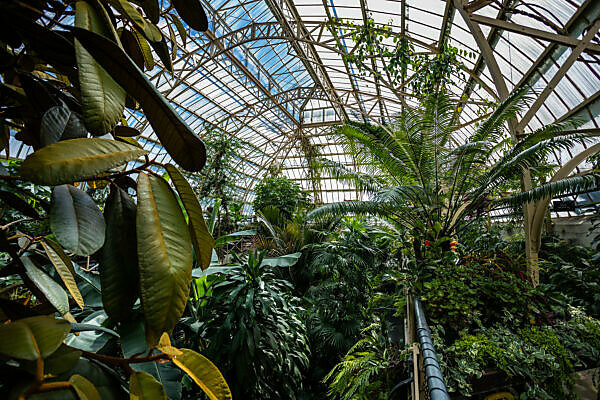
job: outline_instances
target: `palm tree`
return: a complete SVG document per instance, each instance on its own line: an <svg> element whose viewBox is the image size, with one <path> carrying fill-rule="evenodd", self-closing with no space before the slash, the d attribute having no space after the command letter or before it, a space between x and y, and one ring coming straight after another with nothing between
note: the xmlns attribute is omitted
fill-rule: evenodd
<svg viewBox="0 0 600 400"><path fill-rule="evenodd" d="M553 196L598 188L598 177L595 173L554 180L528 191L500 197L501 190L520 177L525 169L544 163L551 151L561 151L594 141L593 136L572 130L577 124L572 121L547 125L534 132L518 143L511 143L506 127L509 119L515 119L530 99L526 91L520 90L498 106L464 143L458 143L459 131L465 132L456 119L457 104L442 92L431 94L418 108L405 108L389 126L375 127L370 125L350 123L335 129L340 143L353 158L354 164L362 166L362 171L353 170L340 163L321 158L317 165L332 176L362 192L366 200L348 201L326 204L309 213L309 219L326 215L358 214L379 216L411 232L414 239L415 254L419 257L424 240L437 241L444 249L448 249L451 237L461 232L480 215L506 206L515 207L526 202L546 200ZM508 145L513 145L507 150L502 150Z"/></svg>

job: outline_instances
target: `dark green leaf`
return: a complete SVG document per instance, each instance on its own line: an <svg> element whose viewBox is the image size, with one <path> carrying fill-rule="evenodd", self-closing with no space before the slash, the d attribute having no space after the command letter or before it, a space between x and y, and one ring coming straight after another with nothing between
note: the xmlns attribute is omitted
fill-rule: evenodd
<svg viewBox="0 0 600 400"><path fill-rule="evenodd" d="M83 191L71 185L62 185L54 188L52 195L52 206L50 214L50 226L60 244L68 250L78 255L87 256L93 254L103 246L105 238L105 221L95 202Z"/></svg>
<svg viewBox="0 0 600 400"><path fill-rule="evenodd" d="M100 275L103 303L107 314L116 321L121 321L127 318L139 294L138 263L136 233L136 205L126 191L112 184L105 206L104 214L106 222L106 240L101 252Z"/></svg>
<svg viewBox="0 0 600 400"><path fill-rule="evenodd" d="M181 18L192 28L198 31L204 31L208 30L208 18L199 0L173 0L172 2Z"/></svg>
<svg viewBox="0 0 600 400"><path fill-rule="evenodd" d="M21 257L21 260L24 265L27 276L37 288L46 298L51 305L61 314L64 315L69 312L69 303L67 294L63 288L42 270L36 267L29 257Z"/></svg>

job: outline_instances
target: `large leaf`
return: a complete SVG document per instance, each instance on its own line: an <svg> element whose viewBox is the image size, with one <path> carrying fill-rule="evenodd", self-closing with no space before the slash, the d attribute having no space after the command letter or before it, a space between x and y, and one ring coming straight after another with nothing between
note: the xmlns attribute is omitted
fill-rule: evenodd
<svg viewBox="0 0 600 400"><path fill-rule="evenodd" d="M289 254L278 257L270 258L264 258L261 265L278 266L283 267L291 267L297 263L302 254L301 252L296 252L298 253Z"/></svg>
<svg viewBox="0 0 600 400"><path fill-rule="evenodd" d="M43 147L57 142L64 139L83 138L87 136L87 132L79 116L71 111L65 104L54 106L47 110L42 117L40 128L40 140Z"/></svg>
<svg viewBox="0 0 600 400"><path fill-rule="evenodd" d="M173 357L172 361L180 368L188 374L201 388L211 400L220 400L233 399L230 390L224 378L216 366L209 360L200 354L188 349L180 349L181 354Z"/></svg>
<svg viewBox="0 0 600 400"><path fill-rule="evenodd" d="M221 247L240 239L242 237L248 236L252 236L256 235L256 230L245 230L236 232L226 235L218 237L215 242L214 247Z"/></svg>
<svg viewBox="0 0 600 400"><path fill-rule="evenodd" d="M171 331L183 313L189 293L193 257L191 240L184 216L175 195L165 180L140 172L137 183L138 201L136 223L141 295L146 325L146 338L150 345L156 344L162 333Z"/></svg>
<svg viewBox="0 0 600 400"><path fill-rule="evenodd" d="M172 0L172 3L183 20L192 28L198 31L204 31L208 30L208 18L201 4L200 0Z"/></svg>
<svg viewBox="0 0 600 400"><path fill-rule="evenodd" d="M111 131L121 118L125 103L125 91L115 81L97 62L84 46L75 39L75 46L79 77L83 115L86 126L93 135L99 136ZM104 37L108 40L118 40L114 35L106 12L101 4L97 3L93 5L85 1L76 1L75 25L80 28L88 30Z"/></svg>
<svg viewBox="0 0 600 400"><path fill-rule="evenodd" d="M48 357L57 350L67 335L70 329L70 324L63 320L59 320L45 316L37 316L22 319L8 324L0 325L0 354L20 359L31 360Z"/></svg>
<svg viewBox="0 0 600 400"><path fill-rule="evenodd" d="M131 400L166 400L167 398L163 386L150 374L141 370L131 375L129 388L130 392Z"/></svg>
<svg viewBox="0 0 600 400"><path fill-rule="evenodd" d="M58 312L60 312L63 316L69 312L69 307L68 296L62 287L43 271L35 266L29 257L24 256L20 258L25 268L26 274L27 276Z"/></svg>
<svg viewBox="0 0 600 400"><path fill-rule="evenodd" d="M139 102L144 111L147 118L163 146L175 161L184 169L195 172L202 168L206 160L206 151L203 143L198 136L194 133L174 110L169 103L156 89L143 73L123 51L117 44L103 37L83 29L71 28L75 36L123 88Z"/></svg>
<svg viewBox="0 0 600 400"><path fill-rule="evenodd" d="M84 301L75 281L75 273L72 262L59 245L50 239L43 239L41 243L45 251L72 297L82 310L84 307Z"/></svg>
<svg viewBox="0 0 600 400"><path fill-rule="evenodd" d="M92 138L83 138L64 141L45 147L29 155L22 164L20 171L22 177L32 182L44 185L59 185L93 177L112 168L144 155L146 151L126 143L106 139Z"/></svg>
<svg viewBox="0 0 600 400"><path fill-rule="evenodd" d="M179 195L188 216L191 239L198 260L202 269L206 269L210 264L212 254L212 250L215 242L209 231L203 215L201 206L191 186L181 172L174 165L168 164L166 169Z"/></svg>
<svg viewBox="0 0 600 400"><path fill-rule="evenodd" d="M50 216L50 226L60 244L66 249L78 255L85 256L91 255L101 248L105 239L105 221L97 205L87 193L71 185L61 185L54 188L52 194L52 200Z"/></svg>
<svg viewBox="0 0 600 400"><path fill-rule="evenodd" d="M77 394L80 400L102 400L100 395L94 385L88 380L82 376L77 374L75 374L70 377L69 381L71 385Z"/></svg>
<svg viewBox="0 0 600 400"><path fill-rule="evenodd" d="M136 206L133 200L126 191L112 184L105 206L104 214L106 222L106 239L101 253L100 276L103 304L107 314L116 321L121 321L127 318L139 294L137 245L136 238Z"/></svg>

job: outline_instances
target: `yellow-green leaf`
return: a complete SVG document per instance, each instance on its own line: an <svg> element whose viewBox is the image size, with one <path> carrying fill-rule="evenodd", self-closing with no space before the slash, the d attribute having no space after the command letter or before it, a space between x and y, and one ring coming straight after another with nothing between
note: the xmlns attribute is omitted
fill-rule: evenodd
<svg viewBox="0 0 600 400"><path fill-rule="evenodd" d="M161 40L162 36L159 29L155 25L150 22L145 20L138 10L127 0L110 0L110 3L122 13L138 30L142 31L149 40L155 42Z"/></svg>
<svg viewBox="0 0 600 400"><path fill-rule="evenodd" d="M72 297L82 310L84 307L84 301L75 281L75 272L70 258L66 255L61 247L55 242L49 239L43 239L41 243L45 251Z"/></svg>
<svg viewBox="0 0 600 400"><path fill-rule="evenodd" d="M96 136L102 135L112 130L121 118L125 104L125 91L114 80L96 61L93 56L75 39L75 47L81 93L82 109L85 125L92 134ZM111 28L111 24L102 5L98 3L93 6L86 1L76 1L75 26L91 31L111 40L118 40Z"/></svg>
<svg viewBox="0 0 600 400"><path fill-rule="evenodd" d="M80 400L102 400L100 395L95 386L88 380L82 376L77 374L75 374L70 377L69 381L77 394Z"/></svg>
<svg viewBox="0 0 600 400"><path fill-rule="evenodd" d="M58 312L64 315L69 312L69 303L67 294L62 287L43 271L35 266L29 257L24 256L20 258L24 266L27 276Z"/></svg>
<svg viewBox="0 0 600 400"><path fill-rule="evenodd" d="M154 347L162 333L171 331L183 313L188 298L192 267L192 246L184 215L174 194L165 179L140 172L137 182L137 192L138 198L136 220L141 297L146 325L146 337L149 345Z"/></svg>
<svg viewBox="0 0 600 400"><path fill-rule="evenodd" d="M131 375L129 388L130 392L130 400L166 400L167 398L163 386L149 373L142 371L138 371Z"/></svg>
<svg viewBox="0 0 600 400"><path fill-rule="evenodd" d="M187 42L187 33L183 25L178 17L174 15L171 15L171 18L173 21L179 34L182 41L183 47L185 47Z"/></svg>
<svg viewBox="0 0 600 400"><path fill-rule="evenodd" d="M139 102L149 122L164 148L179 166L189 171L196 172L202 168L206 160L206 151L203 142L190 128L175 111L170 104L154 86L147 77L123 51L117 44L101 36L86 30L74 27L70 28L74 35L95 57L101 64L122 87ZM167 50L167 62L170 60Z"/></svg>
<svg viewBox="0 0 600 400"><path fill-rule="evenodd" d="M180 350L175 347L171 345L171 342L168 333L164 332L162 335L157 346L157 349L162 352L171 356L175 356L183 354Z"/></svg>
<svg viewBox="0 0 600 400"><path fill-rule="evenodd" d="M108 139L90 138L81 138L62 141L45 147L29 155L22 164L20 170L20 175L27 180L44 185L56 185L73 182L84 179L93 177L112 168L139 157L147 153L146 151L129 144Z"/></svg>
<svg viewBox="0 0 600 400"><path fill-rule="evenodd" d="M189 349L179 349L182 355L173 356L172 362L189 375L201 388L211 400L230 400L232 397L230 390L223 376L216 366L209 360L205 357Z"/></svg>
<svg viewBox="0 0 600 400"><path fill-rule="evenodd" d="M189 218L189 226L191 238L196 255L202 269L203 270L209 267L212 255L212 252L215 241L209 231L203 215L201 206L193 190L184 176L175 166L168 164L166 169L177 191Z"/></svg>
<svg viewBox="0 0 600 400"><path fill-rule="evenodd" d="M0 325L0 354L20 359L30 360L34 360L47 357L56 351L67 336L70 330L70 324L63 320L59 320L45 316L37 316L23 319L7 324Z"/></svg>
<svg viewBox="0 0 600 400"><path fill-rule="evenodd" d="M155 64L150 46L147 40L138 32L134 31L133 34L143 55L144 59L145 66L147 70L152 70Z"/></svg>

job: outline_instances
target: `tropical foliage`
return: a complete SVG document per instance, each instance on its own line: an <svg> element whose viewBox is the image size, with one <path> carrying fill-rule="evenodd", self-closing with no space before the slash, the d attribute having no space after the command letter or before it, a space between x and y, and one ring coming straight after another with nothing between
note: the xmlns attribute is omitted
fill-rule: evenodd
<svg viewBox="0 0 600 400"><path fill-rule="evenodd" d="M170 335L186 308L194 264L205 269L210 261L213 241L207 229L200 204L184 176L174 164L159 164L136 138L140 133L125 123L125 107L144 115L164 148L178 166L190 172L199 171L206 161L204 144L142 73L155 66L150 46L167 69L172 66L167 41L174 55L179 44L163 37L156 24L174 25L186 41L181 17L192 29L207 30L207 18L199 2L174 1L174 8L161 9L157 1L144 2L140 7L127 1L10 1L3 2L0 29L1 84L0 123L3 150L12 155L9 144L30 146L29 155L21 162L9 162L2 171L4 215L0 233L2 286L0 340L3 398L124 398L180 398L183 372L211 399L231 399L231 393L220 371L203 355L170 343Z"/></svg>
<svg viewBox="0 0 600 400"><path fill-rule="evenodd" d="M261 211L268 207L273 207L279 210L283 217L290 218L296 209L307 204L307 195L301 191L299 186L287 178L283 177L267 177L256 186L255 191L256 196L253 203L255 211Z"/></svg>
<svg viewBox="0 0 600 400"><path fill-rule="evenodd" d="M198 335L206 345L206 352L217 364L232 384L232 392L235 398L295 399L302 388L302 377L308 366L309 351L305 325L300 318L304 311L299 304L299 299L292 296L289 282L277 278L274 269L290 267L297 261L299 254L275 258L265 258L265 252L249 252L243 260L238 258L238 265L208 268L204 273L217 275L206 288L211 292L197 311L199 323Z"/></svg>
<svg viewBox="0 0 600 400"><path fill-rule="evenodd" d="M457 105L442 90L428 97L417 109L406 108L390 126L375 127L368 125L348 124L337 129L341 144L355 159L356 163L365 166L363 171L354 171L339 163L324 159L320 160L321 168L340 180L353 185L368 197L363 201L350 201L328 204L311 211L309 217L354 213L379 216L411 232L416 258L422 258L426 243L432 243L449 251L451 238L458 234L481 216L501 207L515 206L527 201L539 200L548 196L595 188L598 182L594 173L542 184L531 190L506 197L501 195L504 184L520 177L524 169L542 163L550 151L570 149L581 143L589 143L593 138L587 133L570 133L565 129L573 124L568 122L544 126L504 152L500 152L504 143L510 143L506 130L507 122L514 118L528 100L525 91L518 91L498 107L463 144L457 143L459 126L454 116Z"/></svg>

